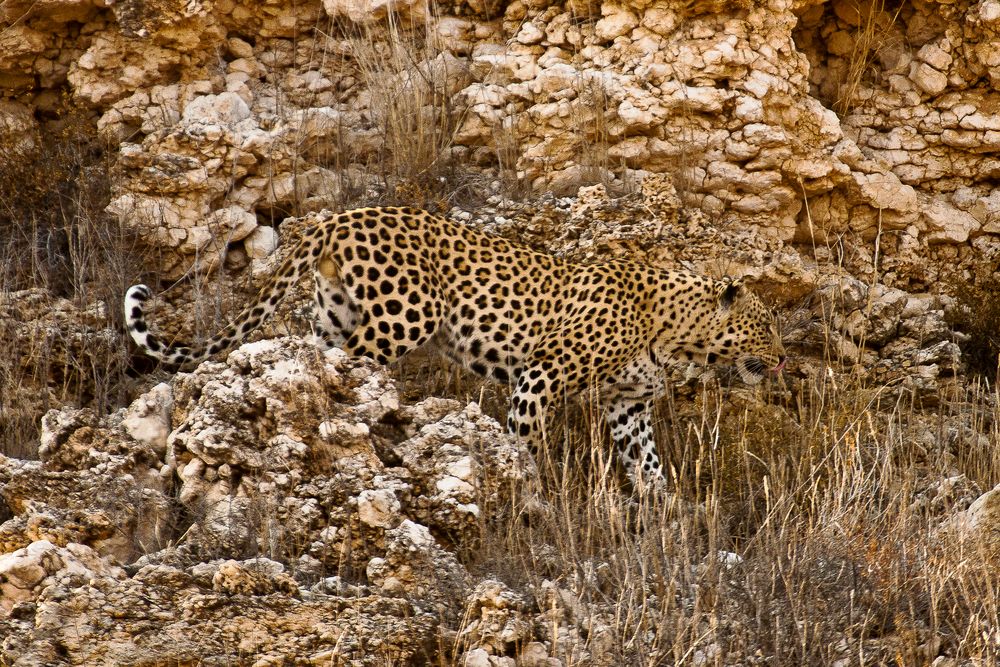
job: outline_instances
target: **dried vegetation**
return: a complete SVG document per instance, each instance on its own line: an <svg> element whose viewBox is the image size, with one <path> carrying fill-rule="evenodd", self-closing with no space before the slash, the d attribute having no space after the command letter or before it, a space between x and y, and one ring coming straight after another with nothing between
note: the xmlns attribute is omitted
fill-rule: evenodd
<svg viewBox="0 0 1000 667"><path fill-rule="evenodd" d="M125 225L105 213L114 167L95 131L94 119L85 111L66 106L58 117L44 120L41 131L31 135L4 135L0 150L0 240L0 339L5 347L0 359L0 452L10 455L33 457L39 419L46 409L65 404L93 407L100 413L117 408L128 396L128 350L118 332L121 315L117 307L119 296L138 271L140 252Z"/></svg>

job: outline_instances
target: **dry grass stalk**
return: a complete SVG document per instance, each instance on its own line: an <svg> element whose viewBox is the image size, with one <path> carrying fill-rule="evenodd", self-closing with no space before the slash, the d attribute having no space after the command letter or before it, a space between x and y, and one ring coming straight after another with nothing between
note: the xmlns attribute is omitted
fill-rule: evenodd
<svg viewBox="0 0 1000 667"><path fill-rule="evenodd" d="M92 407L100 413L116 409L128 394L130 382L126 375L128 348L119 334L121 314L116 306L124 289L136 277L139 258L136 241L123 224L105 213L113 166L95 131L94 119L84 111L66 107L60 117L27 141L21 136L4 138L0 151L6 157L0 164L0 337L7 347L0 359L0 454L33 457L39 419L46 409L67 403ZM73 305L53 311L56 297L69 299Z"/></svg>
<svg viewBox="0 0 1000 667"><path fill-rule="evenodd" d="M839 98L834 101L833 109L841 119L848 115L857 102L857 97L865 77L869 75L880 50L886 47L905 2L900 2L892 12L887 11L888 0L873 0L869 2L856 2L858 25L853 35L854 41L844 79L839 88Z"/></svg>

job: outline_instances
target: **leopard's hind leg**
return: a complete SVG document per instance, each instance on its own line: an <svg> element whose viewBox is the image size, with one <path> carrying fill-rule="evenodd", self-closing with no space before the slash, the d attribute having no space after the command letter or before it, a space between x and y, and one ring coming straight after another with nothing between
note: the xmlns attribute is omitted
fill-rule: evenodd
<svg viewBox="0 0 1000 667"><path fill-rule="evenodd" d="M371 357L381 364L391 364L409 352L424 345L438 334L445 311L445 303L428 267L410 269L404 272L394 265L381 266L357 263L345 267L343 274L344 291L350 304L356 309L354 326L342 347L350 355Z"/></svg>
<svg viewBox="0 0 1000 667"><path fill-rule="evenodd" d="M317 335L326 347L343 346L357 327L360 319L360 311L344 288L337 263L328 257L324 257L318 262L314 276L315 288L314 292L315 326Z"/></svg>

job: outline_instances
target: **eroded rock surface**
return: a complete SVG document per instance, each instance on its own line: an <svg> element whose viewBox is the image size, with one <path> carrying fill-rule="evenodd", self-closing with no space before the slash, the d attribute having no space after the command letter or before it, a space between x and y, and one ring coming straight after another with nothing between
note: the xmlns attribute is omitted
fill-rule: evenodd
<svg viewBox="0 0 1000 667"><path fill-rule="evenodd" d="M98 126L116 149L121 173L110 208L159 251L164 277L178 278L197 261L203 269L260 255L276 211L306 211L347 202L350 192L388 186L371 166L403 149L394 130L405 139L421 136L415 127L399 125L402 115L454 130L437 161L449 161L482 176L486 191L497 187L500 170L540 192L573 193L579 185L600 181L624 188L648 173L671 173L683 179L685 205L786 242L863 244L880 237L881 266L862 255L850 258L854 272L877 271L892 288L927 289L954 270L969 271L979 246L996 246L1000 215L994 186L1000 132L993 111L995 7L991 2L907 3L897 9L844 2L675 2L457 3L433 10L425 3L311 1L288 8L279 4L7 3L0 61L0 132L28 135L38 116L58 109L60 87L99 115Z"/></svg>
<svg viewBox="0 0 1000 667"><path fill-rule="evenodd" d="M504 507L512 492L533 473L530 457L475 405L435 398L411 405L401 401L392 381L373 362L348 358L339 349L323 353L301 339L289 338L246 344L223 362L211 362L143 394L128 408L100 420L87 410L50 411L44 420L39 462L0 458L0 495L12 516L2 524L0 656L46 664L61 650L69 664L111 663L126 655L155 655L182 662L195 654L210 660L245 651L261 655L352 656L368 665L389 656L412 662L429 649L435 624L457 623L466 594L476 584L459 560L475 545L486 508ZM111 623L126 609L134 610L124 624Z"/></svg>

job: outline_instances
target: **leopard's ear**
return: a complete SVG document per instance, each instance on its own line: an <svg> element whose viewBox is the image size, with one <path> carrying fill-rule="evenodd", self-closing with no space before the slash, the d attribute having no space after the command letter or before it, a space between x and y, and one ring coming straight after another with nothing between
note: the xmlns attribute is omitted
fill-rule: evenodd
<svg viewBox="0 0 1000 667"><path fill-rule="evenodd" d="M742 295L745 288L743 278L737 278L735 279L727 277L717 284L717 297L721 309L728 309Z"/></svg>

